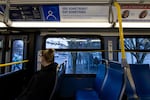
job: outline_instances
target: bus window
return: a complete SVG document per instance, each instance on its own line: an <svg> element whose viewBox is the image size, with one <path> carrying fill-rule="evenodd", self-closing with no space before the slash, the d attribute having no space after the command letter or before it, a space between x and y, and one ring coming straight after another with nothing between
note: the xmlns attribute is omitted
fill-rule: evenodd
<svg viewBox="0 0 150 100"><path fill-rule="evenodd" d="M131 52L126 52L127 61L129 64L137 64L138 63L138 64L150 64L150 53L145 53L145 56L143 56L144 58L142 58L143 53L144 54L144 52L138 53L137 52L133 52L131 53ZM119 56L119 62L121 62L121 53L119 53L118 57ZM135 55L139 55L139 58L136 58ZM136 54L134 55L134 54ZM141 55L141 56L140 56Z"/></svg>
<svg viewBox="0 0 150 100"><path fill-rule="evenodd" d="M71 38L64 38L66 37L58 38L53 38L50 37L46 39L46 49L51 48L55 48L57 52L55 54L55 62L57 62L59 64L65 63L66 67L66 69L65 73L68 74L95 74L97 71L98 64L99 64L102 58L102 53L97 51L92 51L95 50L100 50L101 48L101 40L98 38L77 38L79 37Z"/></svg>
<svg viewBox="0 0 150 100"><path fill-rule="evenodd" d="M100 64L100 60L102 59L101 56L102 58L102 53L100 52L56 52L55 55L55 62L58 62L56 63L62 64L64 61L66 65L66 69L65 73L68 74L95 74L97 71L98 64Z"/></svg>
<svg viewBox="0 0 150 100"><path fill-rule="evenodd" d="M61 49L91 49L89 50L96 49L100 49L101 47L101 43L100 45L101 40L96 38L97 39L89 38L47 38L46 41L46 48L50 48Z"/></svg>
<svg viewBox="0 0 150 100"><path fill-rule="evenodd" d="M125 38L125 43L124 41L125 45L125 48L127 52L126 51L127 62L130 64L137 64L135 63L140 64L150 64L150 51L149 53L150 47L150 38ZM121 61L121 54L120 52L118 56L119 56L119 61Z"/></svg>
<svg viewBox="0 0 150 100"><path fill-rule="evenodd" d="M24 60L23 59L23 55L24 45L23 40L14 40L12 44L12 62L16 62ZM22 64L14 64L16 65L12 65L11 71L15 71L23 69L22 68Z"/></svg>

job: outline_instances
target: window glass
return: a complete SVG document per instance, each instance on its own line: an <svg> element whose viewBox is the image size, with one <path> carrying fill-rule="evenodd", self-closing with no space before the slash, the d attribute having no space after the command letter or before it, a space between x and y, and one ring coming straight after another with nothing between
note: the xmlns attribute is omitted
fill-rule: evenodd
<svg viewBox="0 0 150 100"><path fill-rule="evenodd" d="M22 40L14 40L12 46L12 61L15 62L22 61L23 59L23 54L24 44ZM13 65L12 66L12 71L15 71L23 69L22 68L22 64L15 64Z"/></svg>
<svg viewBox="0 0 150 100"><path fill-rule="evenodd" d="M150 38L125 38L124 43L125 41L125 49L128 50L150 50Z"/></svg>
<svg viewBox="0 0 150 100"><path fill-rule="evenodd" d="M59 64L65 63L66 67L66 69L65 73L68 74L95 74L97 71L98 64L102 63L101 62L102 57L102 53L100 52L56 52L55 55L55 62L57 62Z"/></svg>
<svg viewBox="0 0 150 100"><path fill-rule="evenodd" d="M125 48L127 52L126 53L127 62L130 64L150 64L150 51L149 53L150 47L150 38L125 38L124 42ZM118 57L120 62L121 60L121 53L120 52Z"/></svg>
<svg viewBox="0 0 150 100"><path fill-rule="evenodd" d="M146 53L142 52L138 52L140 53L134 52L126 52L126 57L128 64L150 64L150 53L146 52L148 53L144 52ZM119 55L119 60L121 63L121 53L119 53L118 57Z"/></svg>
<svg viewBox="0 0 150 100"><path fill-rule="evenodd" d="M46 41L46 48L50 48L61 49L99 49L101 48L100 41L101 43L100 39L90 38L47 38Z"/></svg>
<svg viewBox="0 0 150 100"><path fill-rule="evenodd" d="M46 41L46 48L53 48L58 49L56 53L55 51L55 62L57 62L59 64L65 63L66 67L65 73L68 74L95 74L97 71L98 64L102 63L100 62L102 58L102 53L97 51L92 51L95 50L100 50L101 48L101 40L97 38L47 38ZM65 52L63 49L67 49ZM63 50L62 52L61 49Z"/></svg>

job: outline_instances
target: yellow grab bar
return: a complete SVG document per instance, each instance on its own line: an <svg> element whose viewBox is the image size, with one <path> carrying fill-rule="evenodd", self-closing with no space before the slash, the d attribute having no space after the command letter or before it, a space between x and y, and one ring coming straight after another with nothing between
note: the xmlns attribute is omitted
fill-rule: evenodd
<svg viewBox="0 0 150 100"><path fill-rule="evenodd" d="M117 11L118 18L119 26L120 40L121 49L122 59L126 59L125 51L124 42L124 38L122 25L122 21L121 12L120 5L116 2L114 2L114 6L116 7Z"/></svg>
<svg viewBox="0 0 150 100"><path fill-rule="evenodd" d="M22 60L24 61L13 62L4 64L0 64L0 67L10 66L10 65L23 63L30 61L28 60Z"/></svg>
<svg viewBox="0 0 150 100"><path fill-rule="evenodd" d="M125 66L126 70L127 71L125 71L130 84L132 89L134 93L133 96L135 100L139 100L139 98L136 92L136 89L134 81L129 67L130 67L127 63L126 56L125 55L124 40L123 30L122 25L122 21L121 12L120 5L116 2L114 2L114 6L116 7L118 16L119 26L120 40L121 47L122 59L122 64L124 68Z"/></svg>

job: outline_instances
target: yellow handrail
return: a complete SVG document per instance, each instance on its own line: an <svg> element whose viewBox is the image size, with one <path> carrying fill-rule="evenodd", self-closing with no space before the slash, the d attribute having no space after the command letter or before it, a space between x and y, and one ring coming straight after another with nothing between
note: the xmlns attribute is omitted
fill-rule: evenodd
<svg viewBox="0 0 150 100"><path fill-rule="evenodd" d="M4 64L0 64L0 67L10 66L10 65L23 63L30 61L28 60L22 60L24 61L13 62Z"/></svg>
<svg viewBox="0 0 150 100"><path fill-rule="evenodd" d="M121 49L122 59L126 59L125 51L124 42L124 38L122 25L122 21L121 12L120 5L116 2L114 2L114 6L116 7L117 11L118 18L119 26L119 31L120 35L119 33L120 37L120 41Z"/></svg>
<svg viewBox="0 0 150 100"><path fill-rule="evenodd" d="M125 69L125 73L126 71L125 75L126 74L132 89L133 89L134 95L133 96L135 100L139 100L139 98L136 92L136 89L134 81L131 73L129 64L127 64L127 60L125 54L124 39L123 30L122 25L122 21L121 12L120 5L116 2L114 2L114 6L116 7L118 16L119 26L120 40L121 49L122 59L122 64ZM126 82L126 79L125 80Z"/></svg>

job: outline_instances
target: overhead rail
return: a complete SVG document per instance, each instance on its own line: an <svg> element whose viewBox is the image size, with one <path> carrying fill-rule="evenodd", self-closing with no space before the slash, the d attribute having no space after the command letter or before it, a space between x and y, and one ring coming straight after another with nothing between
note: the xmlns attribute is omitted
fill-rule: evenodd
<svg viewBox="0 0 150 100"><path fill-rule="evenodd" d="M28 60L22 60L24 61L13 62L4 64L0 64L0 67L4 67L16 64L25 63L30 61Z"/></svg>
<svg viewBox="0 0 150 100"><path fill-rule="evenodd" d="M82 3L90 3L88 4L97 3L105 3L109 4L109 0L10 0L10 4L61 4L65 3L66 5L66 3L70 4L75 3L81 4ZM148 0L117 0L118 3L150 3L150 1ZM6 4L7 0L0 0L0 4Z"/></svg>

